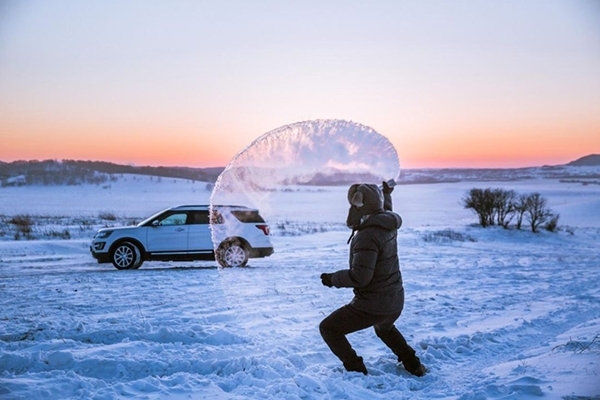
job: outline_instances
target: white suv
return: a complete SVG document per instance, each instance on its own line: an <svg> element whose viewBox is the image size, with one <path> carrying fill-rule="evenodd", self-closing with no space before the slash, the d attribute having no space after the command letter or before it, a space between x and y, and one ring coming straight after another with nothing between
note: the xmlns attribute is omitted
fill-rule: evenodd
<svg viewBox="0 0 600 400"><path fill-rule="evenodd" d="M267 257L274 252L269 235L269 227L256 209L240 206L214 206L211 214L210 206L206 205L194 206L188 205L170 208L153 215L136 226L99 229L93 239L90 247L91 255L101 263L111 262L118 269L138 269L144 261L157 260L172 261L217 260L222 267L246 266L249 258ZM212 237L218 245L215 253ZM212 232L210 224L212 216Z"/></svg>

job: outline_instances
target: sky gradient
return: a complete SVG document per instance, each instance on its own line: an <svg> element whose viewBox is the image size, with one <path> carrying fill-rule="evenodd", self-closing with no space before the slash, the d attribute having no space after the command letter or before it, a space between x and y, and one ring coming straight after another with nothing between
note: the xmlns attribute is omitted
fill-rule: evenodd
<svg viewBox="0 0 600 400"><path fill-rule="evenodd" d="M99 160L142 165L225 166L232 157L261 135L286 124L315 119L344 119L367 125L389 138L398 151L402 167L516 167L562 164L591 153L600 153L600 2L594 0L468 1L105 1L97 2L0 0L0 160L57 159Z"/></svg>

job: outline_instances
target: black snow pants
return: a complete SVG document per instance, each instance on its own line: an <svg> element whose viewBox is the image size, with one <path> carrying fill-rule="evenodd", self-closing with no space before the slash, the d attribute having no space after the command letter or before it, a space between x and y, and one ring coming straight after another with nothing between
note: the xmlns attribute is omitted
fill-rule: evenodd
<svg viewBox="0 0 600 400"><path fill-rule="evenodd" d="M350 305L346 305L333 312L321 322L319 329L324 340L331 350L342 362L345 366L362 364L362 360L357 354L347 339L345 335L373 326L376 334L392 351L398 357L398 361L407 364L414 364L419 365L419 359L416 357L414 349L409 346L401 333L394 325L394 323L402 312L384 315L376 315L358 310Z"/></svg>

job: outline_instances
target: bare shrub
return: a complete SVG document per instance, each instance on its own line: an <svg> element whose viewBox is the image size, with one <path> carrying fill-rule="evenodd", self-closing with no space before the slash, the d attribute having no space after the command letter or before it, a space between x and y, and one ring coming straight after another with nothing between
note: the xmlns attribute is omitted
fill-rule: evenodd
<svg viewBox="0 0 600 400"><path fill-rule="evenodd" d="M507 229L511 221L515 214L515 200L518 196L514 190L494 189L493 192L495 213L497 218L497 224Z"/></svg>
<svg viewBox="0 0 600 400"><path fill-rule="evenodd" d="M493 191L489 188L485 189L472 188L462 200L462 204L464 208L473 210L479 216L479 222L482 227L486 227L494 224L495 203Z"/></svg>
<svg viewBox="0 0 600 400"><path fill-rule="evenodd" d="M562 350L564 352L570 351L574 353L593 352L600 351L600 334L596 334L592 340L588 342L579 341L571 339L566 343L561 345L555 346L552 351Z"/></svg>
<svg viewBox="0 0 600 400"><path fill-rule="evenodd" d="M285 220L287 221L278 221L271 224L271 236L300 236L308 234L313 234L345 229L345 225L338 223L327 223L299 222L291 221Z"/></svg>
<svg viewBox="0 0 600 400"><path fill-rule="evenodd" d="M30 215L24 214L20 214L12 217L8 220L8 222L15 225L19 227L31 227L33 224L33 219Z"/></svg>
<svg viewBox="0 0 600 400"><path fill-rule="evenodd" d="M520 231L525 213L527 209L527 201L528 195L524 194L520 194L516 197L514 205L515 210L515 214L517 218L516 223L516 228Z"/></svg>
<svg viewBox="0 0 600 400"><path fill-rule="evenodd" d="M555 213L557 214L552 214L549 219L544 226L544 228L548 231L552 232L556 232L558 228L558 222L560 215L561 214Z"/></svg>
<svg viewBox="0 0 600 400"><path fill-rule="evenodd" d="M539 227L543 226L548 230L553 232L557 230L559 215L551 211L547 205L547 199L538 193L526 194L517 194L514 190L496 189L481 189L473 188L462 198L462 204L465 208L473 210L478 216L480 226L485 227L496 224L508 228L511 221L516 215L516 228L521 229L524 217L529 222L532 232L538 232Z"/></svg>
<svg viewBox="0 0 600 400"><path fill-rule="evenodd" d="M115 221L117 220L117 216L113 213L108 211L102 211L98 214L98 218L99 218L102 220L111 221Z"/></svg>
<svg viewBox="0 0 600 400"><path fill-rule="evenodd" d="M423 240L426 242L456 242L454 241L463 242L476 242L476 239L469 235L454 231L450 229L445 229L443 230L437 231L423 235Z"/></svg>
<svg viewBox="0 0 600 400"><path fill-rule="evenodd" d="M32 237L33 227L34 223L33 219L30 215L24 214L20 214L12 217L8 220L8 223L15 225L17 231L15 234L15 240L20 240L22 236L26 239L31 239Z"/></svg>
<svg viewBox="0 0 600 400"><path fill-rule="evenodd" d="M45 232L45 235L51 238L59 239L63 239L67 240L71 239L71 235L69 230L67 229L61 230L63 231L52 230Z"/></svg>
<svg viewBox="0 0 600 400"><path fill-rule="evenodd" d="M532 193L527 197L526 202L527 208L525 212L526 217L530 224L531 230L533 232L538 232L538 227L549 219L553 214L547 206L547 201L541 194L537 193Z"/></svg>
<svg viewBox="0 0 600 400"><path fill-rule="evenodd" d="M83 218L76 218L74 222L79 226L79 230L81 231L85 231L89 230L93 227L94 221L91 219L81 217Z"/></svg>

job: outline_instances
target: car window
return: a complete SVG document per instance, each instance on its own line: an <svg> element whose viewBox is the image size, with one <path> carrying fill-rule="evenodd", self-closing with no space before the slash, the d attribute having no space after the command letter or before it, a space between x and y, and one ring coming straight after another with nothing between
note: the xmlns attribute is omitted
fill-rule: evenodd
<svg viewBox="0 0 600 400"><path fill-rule="evenodd" d="M264 223L265 221L259 213L255 210L232 210L231 213L240 221L244 223Z"/></svg>
<svg viewBox="0 0 600 400"><path fill-rule="evenodd" d="M187 217L187 213L183 212L179 213L174 213L169 215L165 218L161 220L159 220L159 225L164 226L178 225L182 225L186 223Z"/></svg>
<svg viewBox="0 0 600 400"><path fill-rule="evenodd" d="M215 210L212 210L210 217L210 223L213 224L223 224L224 222L223 215L222 217L221 213Z"/></svg>
<svg viewBox="0 0 600 400"><path fill-rule="evenodd" d="M194 211L190 213L190 218L188 222L190 224L209 224L209 214L208 210L204 211Z"/></svg>

